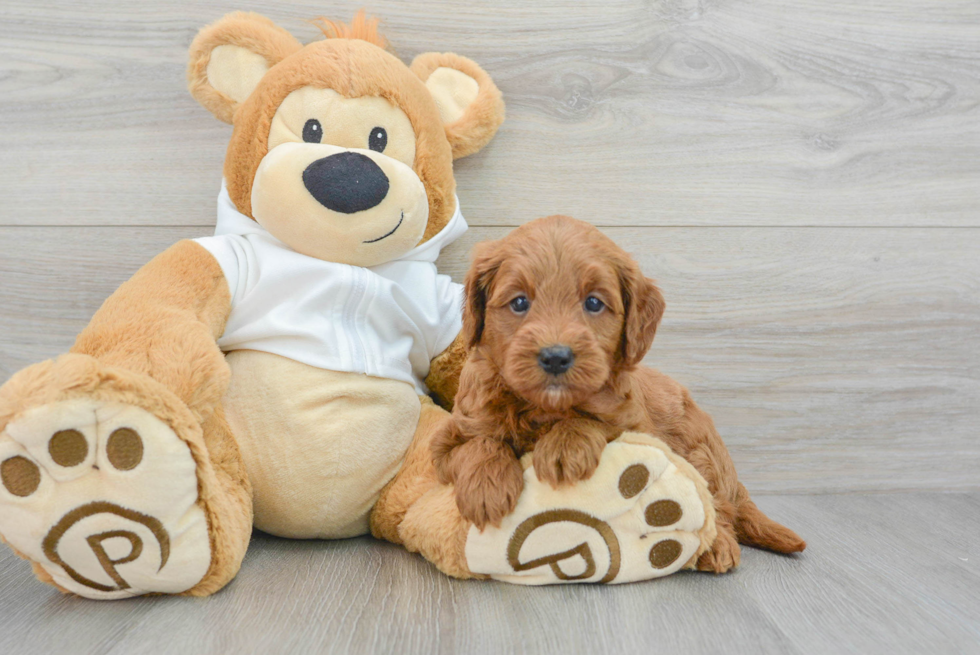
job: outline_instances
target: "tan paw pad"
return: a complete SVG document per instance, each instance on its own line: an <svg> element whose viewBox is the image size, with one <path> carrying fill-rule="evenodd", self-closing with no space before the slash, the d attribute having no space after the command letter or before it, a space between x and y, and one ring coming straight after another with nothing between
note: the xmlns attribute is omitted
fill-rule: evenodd
<svg viewBox="0 0 980 655"><path fill-rule="evenodd" d="M13 547L43 567L61 587L90 598L118 598L154 592L177 593L189 589L202 579L211 563L206 516L199 505L196 466L189 449L166 424L144 410L131 406L87 400L73 400L30 409L7 426L0 439L0 533Z"/></svg>
<svg viewBox="0 0 980 655"><path fill-rule="evenodd" d="M651 549L649 555L649 560L652 567L656 569L665 569L679 559L683 552L683 545L678 541L671 539L666 539L655 544Z"/></svg>
<svg viewBox="0 0 980 655"><path fill-rule="evenodd" d="M34 493L40 484L40 471L36 464L21 455L14 455L0 463L0 478L4 487L12 494L19 497L27 497Z"/></svg>
<svg viewBox="0 0 980 655"><path fill-rule="evenodd" d="M557 489L538 481L527 457L521 462L525 467L525 487L515 511L504 519L499 528L470 529L466 546L467 564L472 572L486 574L494 578L520 584L545 584L569 582L619 583L662 577L691 563L701 544L700 532L706 528L707 515L701 499L707 496L701 476L691 475L673 463L672 455L663 443L648 436L629 433L607 445L595 474L587 480Z"/></svg>

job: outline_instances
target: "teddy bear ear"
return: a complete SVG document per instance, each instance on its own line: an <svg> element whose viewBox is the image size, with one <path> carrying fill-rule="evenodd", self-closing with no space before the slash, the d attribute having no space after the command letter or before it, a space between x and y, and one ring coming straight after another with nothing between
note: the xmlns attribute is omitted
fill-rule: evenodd
<svg viewBox="0 0 980 655"><path fill-rule="evenodd" d="M237 106L249 96L269 68L302 47L294 37L268 19L255 13L235 12L227 15L201 30L191 44L187 74L190 93L203 106L223 122L231 123Z"/></svg>
<svg viewBox="0 0 980 655"><path fill-rule="evenodd" d="M452 53L425 53L416 57L411 64L411 70L421 78L435 100L455 159L475 153L484 147L493 137L506 115L501 93L488 74L472 60Z"/></svg>

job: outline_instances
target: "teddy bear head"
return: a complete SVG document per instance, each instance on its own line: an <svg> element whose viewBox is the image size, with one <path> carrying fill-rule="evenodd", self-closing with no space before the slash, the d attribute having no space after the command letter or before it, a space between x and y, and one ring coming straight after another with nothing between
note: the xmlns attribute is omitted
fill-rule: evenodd
<svg viewBox="0 0 980 655"><path fill-rule="evenodd" d="M409 67L388 51L386 39L378 33L376 19L368 20L361 11L350 25L323 20L322 29L326 38L303 45L284 29L254 13L232 13L203 29L191 45L187 78L192 96L219 119L234 125L223 170L229 196L238 209L295 251L320 259L361 266L371 266L395 259L442 231L456 211L453 159L477 152L490 141L505 116L500 92L487 74L473 61L451 53L427 53L417 56Z"/></svg>

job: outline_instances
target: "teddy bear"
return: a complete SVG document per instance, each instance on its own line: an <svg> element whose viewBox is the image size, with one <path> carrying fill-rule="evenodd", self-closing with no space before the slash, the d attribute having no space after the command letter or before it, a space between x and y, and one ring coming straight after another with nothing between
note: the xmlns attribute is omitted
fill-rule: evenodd
<svg viewBox="0 0 980 655"><path fill-rule="evenodd" d="M254 528L287 538L341 538L370 533L421 554L447 574L462 578L489 577L531 584L567 581L620 582L666 575L692 563L714 539L713 508L703 480L694 469L650 436L627 434L610 444L594 477L570 488L552 489L538 482L528 462L525 494L505 524L478 530L459 517L450 487L440 484L433 470L429 439L448 414L466 352L460 336L463 288L435 269L439 252L467 229L455 191L453 160L480 151L505 119L501 93L484 69L458 54L424 53L407 66L391 52L376 23L361 12L350 25L323 20L324 38L304 45L270 20L252 13L232 13L200 31L189 49L188 82L191 95L217 118L232 125L218 201L215 236L179 242L146 264L105 301L67 354L17 372L0 390L0 536L33 566L38 579L87 598L112 599L151 593L205 596L225 587L238 572ZM650 540L635 508L667 496L685 508L684 553L658 569L643 563Z"/></svg>

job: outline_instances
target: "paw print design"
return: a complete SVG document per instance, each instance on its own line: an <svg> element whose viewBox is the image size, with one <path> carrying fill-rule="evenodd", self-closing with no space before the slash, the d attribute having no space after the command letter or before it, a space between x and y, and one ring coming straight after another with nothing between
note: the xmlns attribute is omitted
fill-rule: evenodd
<svg viewBox="0 0 980 655"><path fill-rule="evenodd" d="M714 511L704 480L686 461L672 453L664 443L645 434L625 433L605 447L598 469L590 479L557 490L538 480L527 456L522 462L525 466L525 488L514 512L506 517L499 528L488 527L482 532L471 526L466 545L467 562L471 571L512 583L533 585L576 582L619 583L663 577L683 568L693 567L698 555L709 548L715 536Z"/></svg>
<svg viewBox="0 0 980 655"><path fill-rule="evenodd" d="M188 446L162 421L138 407L89 399L75 399L34 407L13 420L0 435L0 535L21 554L43 568L61 588L89 598L120 598L153 592L178 593L194 586L207 572L211 559L206 515L199 505L196 466Z"/></svg>

